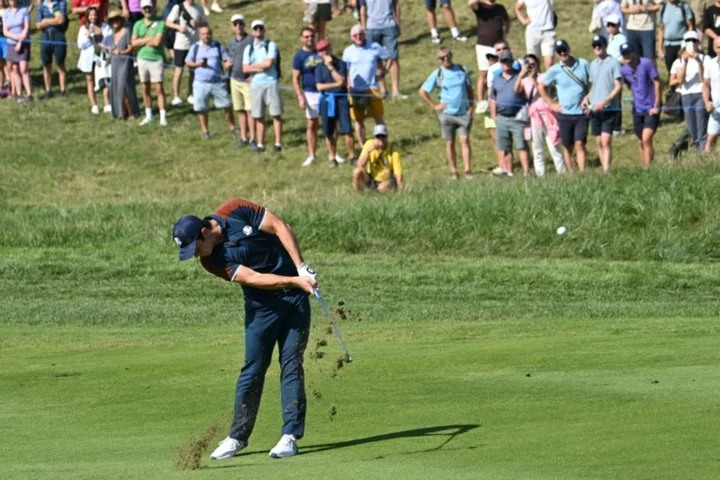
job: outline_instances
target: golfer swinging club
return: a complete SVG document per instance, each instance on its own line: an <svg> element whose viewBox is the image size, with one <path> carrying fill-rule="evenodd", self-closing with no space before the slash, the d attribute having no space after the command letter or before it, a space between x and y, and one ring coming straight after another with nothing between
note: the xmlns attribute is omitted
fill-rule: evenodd
<svg viewBox="0 0 720 480"><path fill-rule="evenodd" d="M233 199L224 203L213 214L202 219L189 215L178 220L174 227L173 237L180 249L179 258L182 262L196 255L207 271L226 280L242 284L245 298L245 362L237 382L233 422L229 434L211 455L211 460L229 459L246 447L257 417L266 372L271 360L275 342L279 347L283 423L282 438L270 452L272 458L290 457L297 453L296 441L303 437L306 412L306 399L304 382L303 355L308 341L311 314L308 296L317 285L316 273L304 263L297 241L290 226L265 208L243 199Z"/></svg>

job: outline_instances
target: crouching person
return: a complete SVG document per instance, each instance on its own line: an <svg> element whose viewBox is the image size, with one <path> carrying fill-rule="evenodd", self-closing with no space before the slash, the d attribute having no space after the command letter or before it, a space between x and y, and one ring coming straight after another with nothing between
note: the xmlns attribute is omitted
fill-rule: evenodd
<svg viewBox="0 0 720 480"><path fill-rule="evenodd" d="M372 189L382 193L404 188L402 172L402 165L399 153L389 144L386 124L379 124L374 127L374 139L369 140L365 143L356 168L353 173L353 187L359 192L366 188Z"/></svg>

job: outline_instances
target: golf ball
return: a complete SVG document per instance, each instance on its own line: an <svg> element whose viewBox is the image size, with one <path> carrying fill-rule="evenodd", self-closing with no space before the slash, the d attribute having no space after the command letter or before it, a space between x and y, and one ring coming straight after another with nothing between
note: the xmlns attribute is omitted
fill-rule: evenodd
<svg viewBox="0 0 720 480"><path fill-rule="evenodd" d="M565 226L561 226L557 229L556 233L559 235L563 235L567 233L567 229Z"/></svg>

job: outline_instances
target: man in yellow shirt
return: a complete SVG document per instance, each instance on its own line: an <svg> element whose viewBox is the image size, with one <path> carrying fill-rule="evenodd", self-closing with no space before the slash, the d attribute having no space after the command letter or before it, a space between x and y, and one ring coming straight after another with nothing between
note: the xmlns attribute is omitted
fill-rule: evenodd
<svg viewBox="0 0 720 480"><path fill-rule="evenodd" d="M386 124L377 124L374 129L374 138L365 143L356 167L353 173L353 185L356 191L360 192L365 188L374 189L382 193L397 189L401 191L404 187L402 173L402 164L399 153L389 144Z"/></svg>

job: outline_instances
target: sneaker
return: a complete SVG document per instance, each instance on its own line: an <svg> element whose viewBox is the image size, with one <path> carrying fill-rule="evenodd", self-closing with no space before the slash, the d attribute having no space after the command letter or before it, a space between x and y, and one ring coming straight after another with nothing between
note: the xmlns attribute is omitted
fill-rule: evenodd
<svg viewBox="0 0 720 480"><path fill-rule="evenodd" d="M498 176L502 177L503 176L508 176L508 172L502 168L498 166L492 170L492 174Z"/></svg>
<svg viewBox="0 0 720 480"><path fill-rule="evenodd" d="M473 179L473 175L472 172L468 172L470 171L466 172L465 173L465 179L467 180L471 180Z"/></svg>
<svg viewBox="0 0 720 480"><path fill-rule="evenodd" d="M213 452L210 457L211 460L221 460L228 459L233 457L241 450L247 447L247 442L241 442L235 439L228 437L223 440L224 441L219 442L218 446Z"/></svg>
<svg viewBox="0 0 720 480"><path fill-rule="evenodd" d="M61 91L60 93L60 97L64 99L66 99L68 98L68 94L67 91Z"/></svg>
<svg viewBox="0 0 720 480"><path fill-rule="evenodd" d="M223 11L223 9L217 3L213 3L211 6L211 10L214 12L218 13L222 13Z"/></svg>
<svg viewBox="0 0 720 480"><path fill-rule="evenodd" d="M100 111L99 112L99 107L97 105L93 105L91 109L91 113L95 115L99 115Z"/></svg>
<svg viewBox="0 0 720 480"><path fill-rule="evenodd" d="M174 97L172 101L171 100L171 105L176 106L182 105L183 104L182 99L178 97Z"/></svg>
<svg viewBox="0 0 720 480"><path fill-rule="evenodd" d="M207 8L203 8L204 12L204 13L206 17L210 15L210 10Z"/></svg>
<svg viewBox="0 0 720 480"><path fill-rule="evenodd" d="M432 38L431 36L431 42L433 45L437 45L441 43L442 41L440 37L438 35L437 37L433 36Z"/></svg>
<svg viewBox="0 0 720 480"><path fill-rule="evenodd" d="M0 98L7 98L9 95L10 97L10 90L8 89L3 88L1 89L0 90Z"/></svg>
<svg viewBox="0 0 720 480"><path fill-rule="evenodd" d="M679 153L679 149L674 146L670 148L669 153L670 158L672 162L676 162L678 161Z"/></svg>
<svg viewBox="0 0 720 480"><path fill-rule="evenodd" d="M303 167L309 166L315 163L316 161L316 157L312 156L308 156L304 162L302 164ZM278 151L277 149L277 145L276 144L274 151Z"/></svg>
<svg viewBox="0 0 720 480"><path fill-rule="evenodd" d="M296 455L298 451L296 442L296 438L292 435L284 434L274 448L270 451L269 456L273 458L285 458L290 457Z"/></svg>
<svg viewBox="0 0 720 480"><path fill-rule="evenodd" d="M139 126L143 126L147 125L152 122L152 118L147 116L137 125Z"/></svg>
<svg viewBox="0 0 720 480"><path fill-rule="evenodd" d="M478 114L483 114L487 112L488 110L488 102L485 100L481 100L477 101L476 106L475 113Z"/></svg>
<svg viewBox="0 0 720 480"><path fill-rule="evenodd" d="M202 138L205 140L210 140L210 136L209 132L202 132Z"/></svg>
<svg viewBox="0 0 720 480"><path fill-rule="evenodd" d="M265 152L266 150L265 146L251 143L250 146L251 150L255 151L256 152Z"/></svg>
<svg viewBox="0 0 720 480"><path fill-rule="evenodd" d="M168 125L167 119L161 117L159 122L160 126L162 126L164 127Z"/></svg>
<svg viewBox="0 0 720 480"><path fill-rule="evenodd" d="M356 165L357 163L357 159L356 157L352 157L348 160L348 164L352 166Z"/></svg>
<svg viewBox="0 0 720 480"><path fill-rule="evenodd" d="M468 41L467 37L458 35L458 36L453 37L454 40L460 42L464 43Z"/></svg>
<svg viewBox="0 0 720 480"><path fill-rule="evenodd" d="M451 175L451 179L454 180L458 180L459 178L459 174L457 172L453 172Z"/></svg>
<svg viewBox="0 0 720 480"><path fill-rule="evenodd" d="M253 140L250 140L248 144L251 149L253 150L257 147L257 143Z"/></svg>
<svg viewBox="0 0 720 480"><path fill-rule="evenodd" d="M187 98L187 102L190 104L192 104L194 103L194 99L193 95L189 95Z"/></svg>
<svg viewBox="0 0 720 480"><path fill-rule="evenodd" d="M53 96L52 92L48 91L39 99L42 101L46 101L50 100Z"/></svg>
<svg viewBox="0 0 720 480"><path fill-rule="evenodd" d="M23 104L28 103L29 100L25 97L20 96L20 97L17 98L16 101L17 104Z"/></svg>
<svg viewBox="0 0 720 480"><path fill-rule="evenodd" d="M336 168L338 165L337 157L335 158L330 158L329 161L329 167L332 168Z"/></svg>
<svg viewBox="0 0 720 480"><path fill-rule="evenodd" d="M241 139L237 141L235 145L236 148L243 148L249 145L249 144L248 140L244 139Z"/></svg>
<svg viewBox="0 0 720 480"><path fill-rule="evenodd" d="M273 148L273 153L277 154L282 152L283 148L281 144L275 144Z"/></svg>
<svg viewBox="0 0 720 480"><path fill-rule="evenodd" d="M106 113L112 113L112 109L111 105L105 105L103 109L103 112Z"/></svg>
<svg viewBox="0 0 720 480"><path fill-rule="evenodd" d="M343 159L340 155L336 154L334 159L338 164L342 164L345 163L345 159Z"/></svg>

